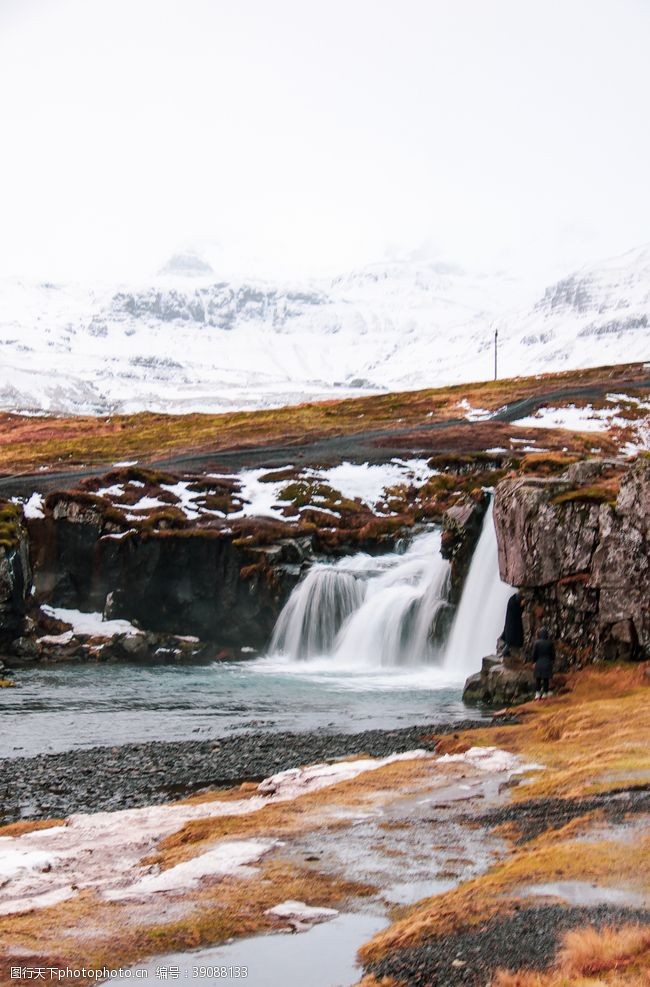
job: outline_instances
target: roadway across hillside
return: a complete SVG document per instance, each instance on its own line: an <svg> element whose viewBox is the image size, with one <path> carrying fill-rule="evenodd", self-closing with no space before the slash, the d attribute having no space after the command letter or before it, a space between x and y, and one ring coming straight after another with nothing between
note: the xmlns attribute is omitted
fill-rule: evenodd
<svg viewBox="0 0 650 987"><path fill-rule="evenodd" d="M455 414L429 421L422 415L406 424L398 417L395 424L349 431L344 427L333 434L292 437L289 441L278 442L275 434L240 444L234 443L216 448L181 450L167 457L137 456L140 465L171 471L203 472L236 471L245 468L314 464L329 466L345 460L357 462L385 462L395 457L419 455L428 456L451 452L480 452L498 443L509 432L503 426L535 413L542 406L580 401L585 402L604 401L608 394L624 391L644 395L650 391L650 379L647 375L648 365L635 364L603 368L600 377L597 371L587 372L591 378L588 383L578 383L575 379L563 385L543 389L544 377L534 378L542 386L533 394L503 403L483 421L470 421ZM106 473L113 467L110 462L76 469L27 471L0 477L0 496L6 498L70 487L83 478ZM543 430L521 430L521 438L539 439ZM254 421L256 416L269 416L272 412L248 412L247 421ZM414 401L422 392L407 392ZM457 398L462 398L462 389L454 388ZM497 382L503 384L505 392L510 382ZM370 405L373 399L362 399ZM475 385L467 385L469 392Z"/></svg>

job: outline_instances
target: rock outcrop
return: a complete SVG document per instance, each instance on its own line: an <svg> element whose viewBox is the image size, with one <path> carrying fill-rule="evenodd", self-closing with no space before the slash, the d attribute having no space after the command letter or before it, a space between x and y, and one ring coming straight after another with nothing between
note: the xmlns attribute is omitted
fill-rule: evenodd
<svg viewBox="0 0 650 987"><path fill-rule="evenodd" d="M222 527L137 529L127 530L89 498L71 493L52 498L44 517L29 521L29 528L37 598L57 607L104 613L107 618L125 618L153 632L196 636L224 648L247 646L260 649L269 639L278 614L299 577L303 563L312 558L309 538L281 537L261 518L254 534Z"/></svg>
<svg viewBox="0 0 650 987"><path fill-rule="evenodd" d="M0 645L6 647L23 633L28 600L31 590L31 572L30 568L28 540L21 509L12 504L3 501L0 505Z"/></svg>
<svg viewBox="0 0 650 987"><path fill-rule="evenodd" d="M112 565L112 589L107 599L106 616L135 621L153 631L188 634L232 648L249 647L260 649L268 642L278 616L299 576L302 564L309 555L309 544L291 538L266 546L243 546L229 533L191 530L186 532L170 531L129 536L118 543L118 554Z"/></svg>
<svg viewBox="0 0 650 987"><path fill-rule="evenodd" d="M441 555L451 563L451 600L454 604L459 601L465 579L469 570L473 553L481 533L483 519L489 503L489 496L481 491L477 491L477 497L468 497L445 511L442 520Z"/></svg>
<svg viewBox="0 0 650 987"><path fill-rule="evenodd" d="M524 617L525 647L529 648L535 633L544 622L558 643L558 668L607 659L641 659L650 657L650 458L642 456L630 465L593 461L578 463L559 479L521 478L504 480L495 488L494 511L501 578L521 590Z"/></svg>
<svg viewBox="0 0 650 987"><path fill-rule="evenodd" d="M481 671L469 677L464 685L463 700L470 704L481 703L501 706L526 701L535 694L535 680L532 665L526 664L519 659L510 659L492 655L483 659Z"/></svg>

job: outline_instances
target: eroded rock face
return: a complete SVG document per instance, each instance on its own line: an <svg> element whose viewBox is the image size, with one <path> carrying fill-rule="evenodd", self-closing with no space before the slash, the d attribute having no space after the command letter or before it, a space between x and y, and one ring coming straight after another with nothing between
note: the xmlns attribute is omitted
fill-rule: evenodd
<svg viewBox="0 0 650 987"><path fill-rule="evenodd" d="M31 589L31 572L29 560L29 549L27 535L21 515L17 515L4 525L7 532L0 544L0 643L4 648L23 633L28 600Z"/></svg>
<svg viewBox="0 0 650 987"><path fill-rule="evenodd" d="M126 538L119 542L117 569L114 573L106 617L133 620L153 631L192 634L225 647L248 646L261 649L269 640L276 620L298 578L300 549L294 541L252 551L236 544L232 536L195 532L166 532Z"/></svg>
<svg viewBox="0 0 650 987"><path fill-rule="evenodd" d="M192 635L223 648L263 648L271 636L276 619L300 575L303 563L312 559L311 539L304 537L279 537L273 542L260 521L258 544L254 534L221 528L118 530L110 514L102 514L91 504L76 501L73 495L62 495L60 502L53 494L51 509L41 518L28 522L37 598L58 607L102 613L108 618L124 618L158 634Z"/></svg>
<svg viewBox="0 0 650 987"><path fill-rule="evenodd" d="M608 497L606 486L593 486L596 470L558 480L524 479L503 480L496 488L494 507L500 570L503 580L520 588L523 602L526 643L529 647L535 632L544 622L557 642L561 666L611 658L632 659L650 658L650 460L642 456L623 472L618 492Z"/></svg>
<svg viewBox="0 0 650 987"><path fill-rule="evenodd" d="M475 499L469 498L448 509L443 515L441 550L442 557L451 562L451 599L455 604L459 601L465 579L469 570L473 553L480 536L483 519L489 503L489 498L485 494Z"/></svg>

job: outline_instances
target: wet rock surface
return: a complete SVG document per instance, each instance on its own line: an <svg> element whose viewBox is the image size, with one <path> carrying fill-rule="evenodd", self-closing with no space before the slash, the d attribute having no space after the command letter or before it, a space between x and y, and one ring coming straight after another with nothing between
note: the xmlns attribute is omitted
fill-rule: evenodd
<svg viewBox="0 0 650 987"><path fill-rule="evenodd" d="M470 720L451 724L432 724L392 731L373 730L355 734L297 733L254 733L207 741L164 743L157 742L73 751L27 758L9 758L0 761L0 821L7 823L19 820L66 816L74 812L113 810L163 803L206 787L228 787L246 780L258 780L285 769L362 753L378 757L419 748L432 748L432 743L422 739L432 734L471 729L483 725L481 721Z"/></svg>
<svg viewBox="0 0 650 987"><path fill-rule="evenodd" d="M442 528L441 555L451 562L451 580L452 602L456 603L459 601L465 579L468 573L474 551L481 533L483 519L489 503L489 498L483 491L477 490L475 498L467 497L443 513Z"/></svg>
<svg viewBox="0 0 650 987"><path fill-rule="evenodd" d="M28 597L31 586L31 575L27 534L21 517L13 504L0 501L0 643L6 646L12 639L20 636L24 623Z"/></svg>
<svg viewBox="0 0 650 987"><path fill-rule="evenodd" d="M448 935L430 939L420 945L396 951L385 959L367 967L377 978L390 977L411 987L444 987L478 986L488 984L497 969L517 970L522 968L540 970L551 966L564 932L587 924L596 927L628 923L650 924L650 910L604 906L583 908L549 905L540 907L521 907L513 915L497 916L477 926Z"/></svg>

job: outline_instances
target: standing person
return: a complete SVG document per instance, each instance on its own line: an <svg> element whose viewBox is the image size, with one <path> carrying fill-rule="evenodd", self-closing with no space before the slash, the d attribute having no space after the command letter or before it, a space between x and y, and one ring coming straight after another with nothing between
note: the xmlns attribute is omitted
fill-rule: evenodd
<svg viewBox="0 0 650 987"><path fill-rule="evenodd" d="M543 699L553 694L549 691L550 680L553 674L553 668L555 657L555 649L553 641L549 637L549 631L543 626L539 632L533 647L532 659L534 663L534 673L536 682L535 700Z"/></svg>
<svg viewBox="0 0 650 987"><path fill-rule="evenodd" d="M521 607L521 597L519 592L515 592L509 599L506 607L505 624L500 638L503 642L503 647L502 654L507 657L513 648L517 650L523 646L524 640L524 636Z"/></svg>

